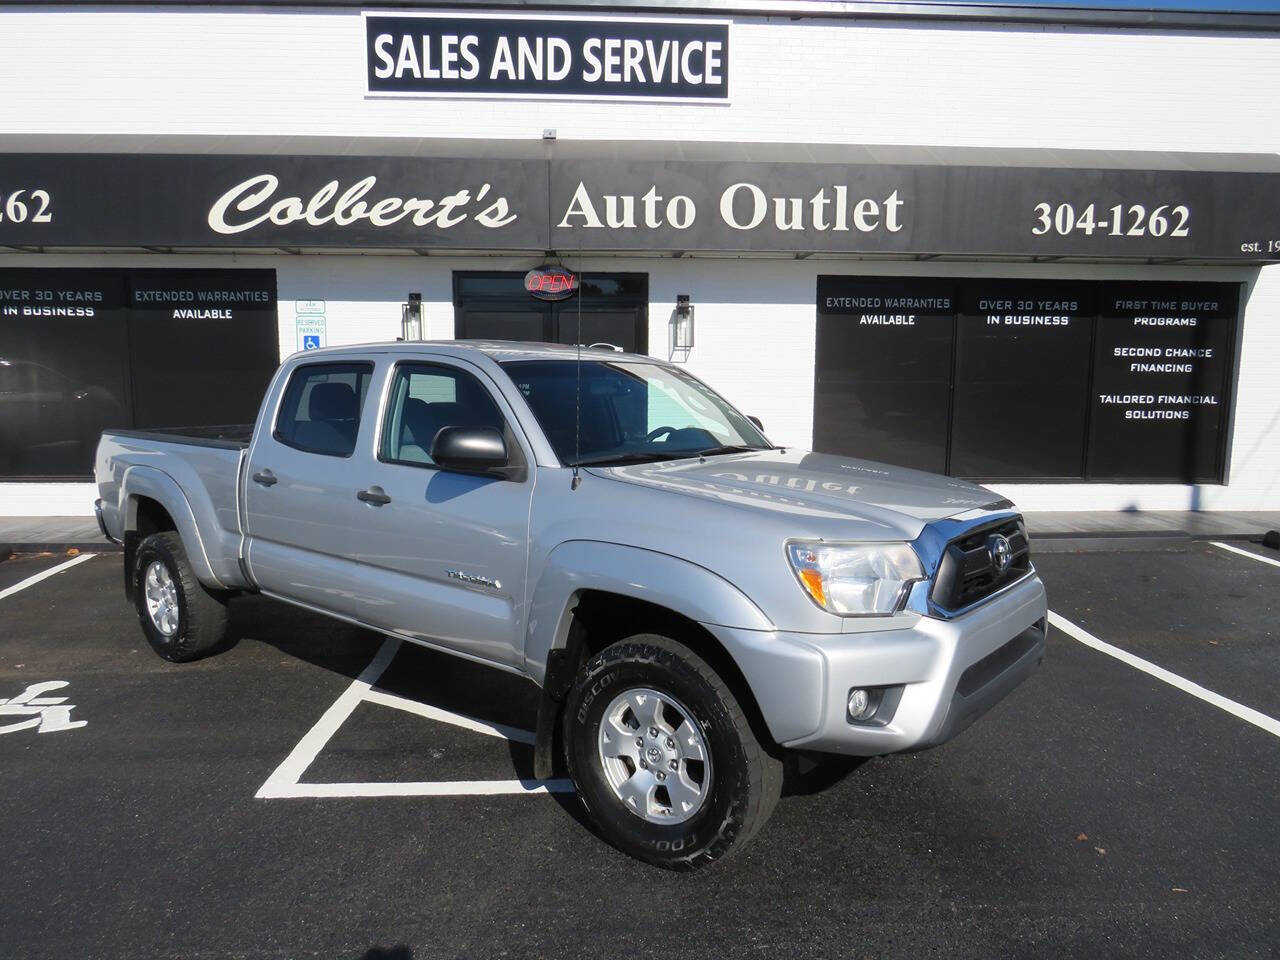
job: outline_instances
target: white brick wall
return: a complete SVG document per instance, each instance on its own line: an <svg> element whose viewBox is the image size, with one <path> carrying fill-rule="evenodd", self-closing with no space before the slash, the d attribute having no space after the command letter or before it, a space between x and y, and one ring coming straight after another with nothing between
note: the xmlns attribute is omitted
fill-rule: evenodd
<svg viewBox="0 0 1280 960"><path fill-rule="evenodd" d="M557 102L551 110L532 110L528 102L368 99L364 95L363 30L358 10L66 9L41 7L0 11L0 134L84 133L537 138L545 126L555 126L561 138L671 139L873 143L1213 151L1274 151L1280 147L1280 117L1273 104L1280 77L1277 39L1263 36L1009 26L740 18L735 21L731 41L732 105L620 104L607 102Z"/></svg>
<svg viewBox="0 0 1280 960"><path fill-rule="evenodd" d="M1280 115L1273 103L1280 81L1280 37L1031 27L738 19L731 40L731 105L628 104L572 101L535 111L528 102L371 99L364 97L363 32L356 10L68 9L43 7L0 10L0 149L12 149L15 134L83 136L77 146L92 151L94 135L128 135L145 151L150 137L161 135L534 138L553 125L563 138L875 143L1272 153L1280 150ZM1280 268L1232 268L635 258L587 261L585 270L637 270L649 273L651 352L665 354L667 321L677 293L690 293L697 307L697 339L688 365L746 410L761 417L774 440L804 446L811 440L816 275L834 273L1228 280L1249 282L1230 473L1226 487L1035 485L1001 487L1027 509L1207 508L1280 510ZM278 271L282 354L295 349L294 298L326 299L330 344L389 338L399 333L399 304L411 289L423 292L430 337L452 335L451 270L528 268L528 261L386 256L42 256L0 253L0 266L272 266ZM90 486L0 484L0 514L85 513L93 500Z"/></svg>

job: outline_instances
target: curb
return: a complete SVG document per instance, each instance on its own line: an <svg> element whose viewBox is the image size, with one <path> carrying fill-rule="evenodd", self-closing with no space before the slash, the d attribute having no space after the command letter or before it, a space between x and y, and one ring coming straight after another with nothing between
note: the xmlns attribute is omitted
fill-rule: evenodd
<svg viewBox="0 0 1280 960"><path fill-rule="evenodd" d="M1162 541L1176 542L1201 541L1224 541L1265 543L1266 535L1260 532L1194 532L1182 530L1120 531L1099 531L1081 532L1077 531L1039 532L1032 530L1028 534L1031 540L1041 542L1078 540L1147 543Z"/></svg>
<svg viewBox="0 0 1280 960"><path fill-rule="evenodd" d="M100 541L72 541L52 543L48 542L22 542L0 543L0 562L18 554L47 553L64 553L69 550L74 549L84 553L106 553L122 551L122 546L104 540Z"/></svg>
<svg viewBox="0 0 1280 960"><path fill-rule="evenodd" d="M1128 533L1105 532L1091 533L1029 533L1033 554L1120 551L1167 550L1188 546L1189 544L1215 541L1256 544L1265 544L1266 538L1262 533L1227 533L1213 534L1182 531L1135 531Z"/></svg>

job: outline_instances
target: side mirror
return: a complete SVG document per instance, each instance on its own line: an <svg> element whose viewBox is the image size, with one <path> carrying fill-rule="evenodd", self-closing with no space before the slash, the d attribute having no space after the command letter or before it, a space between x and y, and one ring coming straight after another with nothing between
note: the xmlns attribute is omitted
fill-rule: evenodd
<svg viewBox="0 0 1280 960"><path fill-rule="evenodd" d="M434 438L430 454L436 465L444 470L466 473L482 474L508 466L507 449L502 433L494 428L482 427L449 426L441 429Z"/></svg>
<svg viewBox="0 0 1280 960"><path fill-rule="evenodd" d="M757 417L752 415L748 415L747 418L756 428L762 432L764 429L762 421Z"/></svg>

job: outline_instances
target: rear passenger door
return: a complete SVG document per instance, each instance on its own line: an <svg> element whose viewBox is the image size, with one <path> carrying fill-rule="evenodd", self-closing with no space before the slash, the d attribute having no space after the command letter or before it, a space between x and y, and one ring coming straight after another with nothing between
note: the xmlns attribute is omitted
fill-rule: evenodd
<svg viewBox="0 0 1280 960"><path fill-rule="evenodd" d="M529 512L534 480L532 452L504 400L487 384L485 375L469 366L443 359L402 361L391 370L377 444L378 458L358 480L363 487L377 487L385 502L361 504L363 517L353 532L352 544L359 566L358 618L376 627L452 649L483 660L521 666ZM519 480L442 471L431 459L432 440L446 426L491 427L503 432L509 454L525 467Z"/></svg>
<svg viewBox="0 0 1280 960"><path fill-rule="evenodd" d="M363 519L364 504L355 498L367 469L368 456L357 457L357 443L370 446L361 436L365 402L374 373L374 364L363 360L308 363L295 367L282 390L273 422L262 425L249 452L245 497L248 566L253 579L264 591L348 617L358 617L352 586L355 576L350 544L354 529Z"/></svg>

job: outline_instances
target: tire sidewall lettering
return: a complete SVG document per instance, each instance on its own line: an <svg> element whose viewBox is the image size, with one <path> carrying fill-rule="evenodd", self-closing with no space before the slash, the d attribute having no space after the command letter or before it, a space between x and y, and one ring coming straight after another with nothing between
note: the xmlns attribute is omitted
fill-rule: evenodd
<svg viewBox="0 0 1280 960"><path fill-rule="evenodd" d="M570 766L583 801L596 820L605 822L623 848L647 849L656 861L687 861L722 838L729 841L739 831L742 794L747 787L737 762L743 753L733 733L733 722L714 691L688 665L665 650L654 650L638 643L624 652L591 659L578 685L577 700L565 723L573 728L566 746L573 757ZM712 755L714 784L704 808L689 822L667 826L649 823L622 807L607 784L596 753L596 742L603 716L602 692L614 693L632 686L651 686L675 696L693 713L693 718L703 732Z"/></svg>
<svg viewBox="0 0 1280 960"><path fill-rule="evenodd" d="M607 672L600 676L587 692L577 713L577 720L578 724L584 724L590 708L600 693L609 688L616 681L616 674Z"/></svg>

